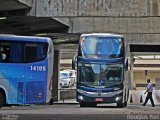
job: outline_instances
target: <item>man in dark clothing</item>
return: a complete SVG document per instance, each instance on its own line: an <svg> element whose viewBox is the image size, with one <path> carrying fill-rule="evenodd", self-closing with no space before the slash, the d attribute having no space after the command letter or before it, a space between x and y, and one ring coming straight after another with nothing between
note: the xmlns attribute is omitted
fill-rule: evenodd
<svg viewBox="0 0 160 120"><path fill-rule="evenodd" d="M150 81L150 79L147 80L148 85L147 83L147 89L145 93L143 94L146 94L148 92L147 96L143 105L144 107L150 98L150 100L153 108L154 106L155 108L155 105L152 97L153 87Z"/></svg>

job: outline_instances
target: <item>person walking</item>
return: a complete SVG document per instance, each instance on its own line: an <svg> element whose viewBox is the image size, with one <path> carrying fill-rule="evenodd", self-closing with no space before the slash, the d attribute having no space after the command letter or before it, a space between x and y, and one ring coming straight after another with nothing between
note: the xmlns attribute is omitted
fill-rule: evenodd
<svg viewBox="0 0 160 120"><path fill-rule="evenodd" d="M150 79L147 80L148 85L147 83L147 89L144 94L146 94L148 92L147 96L146 97L145 101L143 105L144 107L146 105L149 99L150 99L152 106L152 107L156 107L155 106L152 96L153 88L151 81L150 83Z"/></svg>

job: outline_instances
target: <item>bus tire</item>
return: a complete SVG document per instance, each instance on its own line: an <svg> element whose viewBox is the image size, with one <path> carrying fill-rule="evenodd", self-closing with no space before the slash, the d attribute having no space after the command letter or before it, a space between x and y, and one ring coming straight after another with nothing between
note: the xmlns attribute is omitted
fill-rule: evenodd
<svg viewBox="0 0 160 120"><path fill-rule="evenodd" d="M4 106L5 104L5 97L3 93L1 91L0 94L0 107Z"/></svg>
<svg viewBox="0 0 160 120"><path fill-rule="evenodd" d="M124 107L124 103L117 103L117 107L119 108L123 108Z"/></svg>
<svg viewBox="0 0 160 120"><path fill-rule="evenodd" d="M128 101L124 102L124 107L127 107L127 102Z"/></svg>

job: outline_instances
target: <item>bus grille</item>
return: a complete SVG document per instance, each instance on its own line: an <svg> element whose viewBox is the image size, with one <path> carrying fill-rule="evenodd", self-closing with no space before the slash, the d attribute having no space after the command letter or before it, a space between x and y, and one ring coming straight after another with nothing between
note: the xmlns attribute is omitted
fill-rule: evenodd
<svg viewBox="0 0 160 120"><path fill-rule="evenodd" d="M44 93L45 95L44 88L45 85L43 81L30 81L32 82L27 82L26 87L26 101L27 103L31 103L44 102L45 101L44 96L45 96Z"/></svg>
<svg viewBox="0 0 160 120"><path fill-rule="evenodd" d="M17 101L19 102L23 102L24 92L24 83L22 82L18 82L18 90Z"/></svg>

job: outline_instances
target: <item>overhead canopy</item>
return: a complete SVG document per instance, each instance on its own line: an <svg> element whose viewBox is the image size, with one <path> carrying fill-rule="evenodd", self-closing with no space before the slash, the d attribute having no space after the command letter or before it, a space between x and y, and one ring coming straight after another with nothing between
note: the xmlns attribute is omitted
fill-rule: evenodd
<svg viewBox="0 0 160 120"><path fill-rule="evenodd" d="M63 33L67 32L67 31L69 27L50 17L41 17L25 16L10 16L8 17L0 17L0 33L5 33L9 34L9 33L13 34L26 35L31 35L41 33Z"/></svg>
<svg viewBox="0 0 160 120"><path fill-rule="evenodd" d="M27 5L22 3L23 2L19 2L18 0L0 0L0 11L7 11L14 10L23 9L27 9L31 7Z"/></svg>
<svg viewBox="0 0 160 120"><path fill-rule="evenodd" d="M71 50L71 56L73 55L72 51L76 51L79 38L80 34L76 34L68 33L69 27L68 25L64 24L57 20L51 17L41 17L31 16L27 16L27 11L32 7L28 4L22 3L21 0L0 0L0 34L8 34L25 35L50 37L53 40L54 44L55 50L58 50L66 52L66 51L70 52ZM68 55L66 55L66 56L68 59Z"/></svg>
<svg viewBox="0 0 160 120"><path fill-rule="evenodd" d="M50 37L53 41L55 46L55 50L62 50L66 51L66 49L69 51L74 51L77 49L77 45L79 40L80 34L77 34L67 33L69 28L70 27L50 17L42 17L24 16L13 16L3 17L4 16L0 17L0 34L7 34L26 35L39 36L46 37Z"/></svg>
<svg viewBox="0 0 160 120"><path fill-rule="evenodd" d="M66 33L48 33L44 34L40 34L40 36L49 37L53 40L54 45L54 49L56 50L60 50L61 52L62 55L63 53L63 59L66 59L73 58L73 57L77 51L78 47L79 40L80 36L80 34Z"/></svg>

